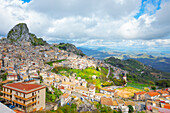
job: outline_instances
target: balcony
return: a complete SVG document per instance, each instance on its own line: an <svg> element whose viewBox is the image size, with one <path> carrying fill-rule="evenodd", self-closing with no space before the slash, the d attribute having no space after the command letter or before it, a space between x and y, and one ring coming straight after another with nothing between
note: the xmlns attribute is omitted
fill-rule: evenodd
<svg viewBox="0 0 170 113"><path fill-rule="evenodd" d="M0 92L8 95L12 95L13 94L8 92L2 91L0 91Z"/></svg>
<svg viewBox="0 0 170 113"><path fill-rule="evenodd" d="M0 96L0 98L1 98L11 101L11 99L3 96Z"/></svg>
<svg viewBox="0 0 170 113"><path fill-rule="evenodd" d="M37 100L34 101L28 104L26 104L19 102L15 100L12 101L20 105L25 106L29 106L37 102Z"/></svg>
<svg viewBox="0 0 170 113"><path fill-rule="evenodd" d="M28 98L26 98L16 95L14 95L15 97L26 101L36 97L37 95L32 96Z"/></svg>

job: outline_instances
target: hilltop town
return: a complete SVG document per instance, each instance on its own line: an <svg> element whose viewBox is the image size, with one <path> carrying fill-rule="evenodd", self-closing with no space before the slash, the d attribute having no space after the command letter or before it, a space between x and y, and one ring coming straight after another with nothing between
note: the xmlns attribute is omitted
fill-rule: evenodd
<svg viewBox="0 0 170 113"><path fill-rule="evenodd" d="M128 71L122 69L107 63L101 60L97 60L91 57L89 57L83 54L83 56L79 49L77 55L74 49L74 53L70 50L60 48L62 44L49 44L41 39L42 38L38 38L33 34L29 33L27 25L22 23L15 26L8 34L7 38L2 38L0 41L0 81L1 87L0 100L2 104L3 109L8 110L12 112L42 112L51 111L58 112L62 113L67 111L75 113L80 112L120 112L124 113L133 112L158 112L166 113L170 112L170 88L164 89L153 90L149 91L149 88L141 89L131 87L127 86L128 79L127 77Z"/></svg>

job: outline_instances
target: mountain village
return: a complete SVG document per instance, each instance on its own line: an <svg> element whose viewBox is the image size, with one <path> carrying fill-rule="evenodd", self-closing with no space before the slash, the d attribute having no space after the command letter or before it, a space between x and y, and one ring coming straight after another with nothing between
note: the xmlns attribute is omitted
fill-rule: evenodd
<svg viewBox="0 0 170 113"><path fill-rule="evenodd" d="M42 45L32 46L30 42L24 42L20 45L12 44L4 42L2 41L5 39L1 39L0 48L0 65L1 75L6 77L1 77L0 82L1 91L0 96L1 102L0 109L14 113L35 112L51 110L57 110L58 108L66 105L71 106L74 104L76 105L76 112L94 112L98 110L97 105L105 106L112 110L114 110L118 112L127 113L129 112L131 106L134 112L142 112L142 111L150 113L150 112L159 113L157 112L166 113L170 112L170 88L164 89L155 90L147 91L138 91L134 92L132 97L125 98L118 95L120 93L119 89L126 88L126 83L129 81L126 75L128 72L117 67L107 64L103 61L92 58L85 55L83 56L57 48L55 44ZM114 84L105 87L102 83L99 88L94 82L90 82L86 79L77 75L77 73L70 73L66 76L64 76L60 73L54 71L54 69L58 69L60 67L66 67L64 68L83 70L89 68L93 68L100 71L102 67L108 70L105 78L110 78L113 73L115 78L124 80L125 84L118 86ZM54 102L47 102L48 95L46 95L49 93L56 96ZM91 80L102 79L96 75L91 75ZM58 95L55 95L56 90L62 92ZM107 80L108 84L112 81Z"/></svg>

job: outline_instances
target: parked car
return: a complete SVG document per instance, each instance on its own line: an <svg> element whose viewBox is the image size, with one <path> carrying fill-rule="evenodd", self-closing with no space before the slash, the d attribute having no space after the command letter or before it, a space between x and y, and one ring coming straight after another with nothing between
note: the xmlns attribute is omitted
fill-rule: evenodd
<svg viewBox="0 0 170 113"><path fill-rule="evenodd" d="M11 109L15 107L15 106L11 104L7 104L5 105Z"/></svg>

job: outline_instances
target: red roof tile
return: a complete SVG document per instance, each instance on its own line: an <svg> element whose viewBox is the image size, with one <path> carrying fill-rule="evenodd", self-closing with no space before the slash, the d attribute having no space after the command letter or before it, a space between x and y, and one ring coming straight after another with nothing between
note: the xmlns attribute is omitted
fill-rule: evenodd
<svg viewBox="0 0 170 113"><path fill-rule="evenodd" d="M165 94L169 94L169 92L164 90L165 91L161 90L157 92L160 92L158 93Z"/></svg>
<svg viewBox="0 0 170 113"><path fill-rule="evenodd" d="M164 108L169 109L170 109L170 104L166 104L165 103Z"/></svg>
<svg viewBox="0 0 170 113"><path fill-rule="evenodd" d="M22 91L28 91L38 88L42 87L42 85L35 84L31 84L17 83L11 83L13 84L8 84L2 87L8 87L8 86L13 88L11 89L15 88L14 89L24 90Z"/></svg>
<svg viewBox="0 0 170 113"><path fill-rule="evenodd" d="M144 91L135 93L137 95L146 94L146 92Z"/></svg>
<svg viewBox="0 0 170 113"><path fill-rule="evenodd" d="M88 88L92 89L95 89L95 86L91 86Z"/></svg>
<svg viewBox="0 0 170 113"><path fill-rule="evenodd" d="M67 93L65 93L61 96L64 98L68 98L69 96L69 94Z"/></svg>
<svg viewBox="0 0 170 113"><path fill-rule="evenodd" d="M157 92L148 92L147 94L152 97L153 96L161 95Z"/></svg>
<svg viewBox="0 0 170 113"><path fill-rule="evenodd" d="M108 105L113 106L113 102L112 98L106 98L102 97L101 100L101 104L106 105Z"/></svg>

